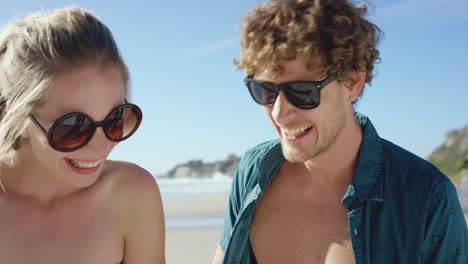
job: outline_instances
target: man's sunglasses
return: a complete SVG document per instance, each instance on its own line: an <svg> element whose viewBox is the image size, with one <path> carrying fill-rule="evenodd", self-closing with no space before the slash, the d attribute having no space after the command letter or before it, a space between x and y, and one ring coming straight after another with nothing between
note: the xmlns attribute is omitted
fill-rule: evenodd
<svg viewBox="0 0 468 264"><path fill-rule="evenodd" d="M291 104L298 108L305 109L312 109L317 107L320 103L320 90L332 82L336 80L335 74L331 74L322 81L297 81L278 84L270 82L264 82L256 80L250 76L246 77L244 81L254 101L264 106L272 106L275 102L280 90L283 91L284 95Z"/></svg>
<svg viewBox="0 0 468 264"><path fill-rule="evenodd" d="M28 115L46 136L51 147L60 152L72 152L86 145L92 138L98 126L102 128L105 135L110 141L119 142L129 138L138 128L142 119L142 111L137 105L125 103L112 110L104 120L100 122L96 122L87 115L83 113L77 112L72 113L62 116L52 123L48 130L43 127L32 114Z"/></svg>

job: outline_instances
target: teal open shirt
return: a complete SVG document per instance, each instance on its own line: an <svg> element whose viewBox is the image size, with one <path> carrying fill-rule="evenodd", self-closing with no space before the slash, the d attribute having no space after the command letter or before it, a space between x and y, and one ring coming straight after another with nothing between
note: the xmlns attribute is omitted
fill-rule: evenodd
<svg viewBox="0 0 468 264"><path fill-rule="evenodd" d="M356 117L364 132L354 176L352 182L342 200L342 204L349 210L348 217L349 230L356 264L372 263L383 264L389 263L410 264L424 263L437 264L455 263L460 264L468 264L468 230L455 188L451 181L433 165L396 145L379 137L373 125L366 116L357 113ZM279 140L262 143L244 154L235 172L223 230L221 237L220 245L224 253L223 263L241 264L256 263L249 239L252 217L259 202L268 186L284 161Z"/></svg>

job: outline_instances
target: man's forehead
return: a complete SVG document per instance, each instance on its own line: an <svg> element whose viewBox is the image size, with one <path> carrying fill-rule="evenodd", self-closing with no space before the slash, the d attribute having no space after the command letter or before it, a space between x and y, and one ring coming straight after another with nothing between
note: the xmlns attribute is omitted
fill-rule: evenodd
<svg viewBox="0 0 468 264"><path fill-rule="evenodd" d="M281 82L289 80L312 80L319 79L325 75L322 68L320 67L318 63L315 63L307 57L299 56L292 60L286 61L276 64L271 64L271 66L267 66L262 70L255 74L254 76L256 79L275 82Z"/></svg>

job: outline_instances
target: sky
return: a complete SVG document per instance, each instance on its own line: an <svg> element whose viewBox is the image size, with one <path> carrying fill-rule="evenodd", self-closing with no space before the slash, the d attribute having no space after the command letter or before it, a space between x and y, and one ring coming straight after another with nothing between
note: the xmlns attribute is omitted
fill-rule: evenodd
<svg viewBox="0 0 468 264"><path fill-rule="evenodd" d="M116 147L109 158L136 163L154 174L164 173L178 164L197 159L209 162L226 159L231 153L239 156L258 143L277 138L276 133L259 105L255 104L243 84L244 72L234 69L231 58L238 58L240 50L239 39L242 15L258 1L250 0L145 1L47 0L2 0L0 11L0 26L35 11L60 8L70 4L76 4L97 14L111 30L130 70L132 82L132 101L141 107L144 113L143 122L136 134ZM426 157L443 142L445 133L468 125L468 48L468 0L373 0L368 18L382 29L384 36L379 46L381 61L376 67L377 71L371 87L366 87L365 94L355 109L365 114L371 119L380 136L389 140L422 157Z"/></svg>

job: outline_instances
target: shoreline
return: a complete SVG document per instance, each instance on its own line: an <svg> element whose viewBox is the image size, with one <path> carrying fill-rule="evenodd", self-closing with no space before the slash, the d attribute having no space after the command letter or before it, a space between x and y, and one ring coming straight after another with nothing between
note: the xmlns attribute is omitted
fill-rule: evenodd
<svg viewBox="0 0 468 264"><path fill-rule="evenodd" d="M222 228L224 214L227 204L229 194L220 194L198 195L187 197L179 197L163 200L164 209L166 224L166 263L210 263L218 246Z"/></svg>

